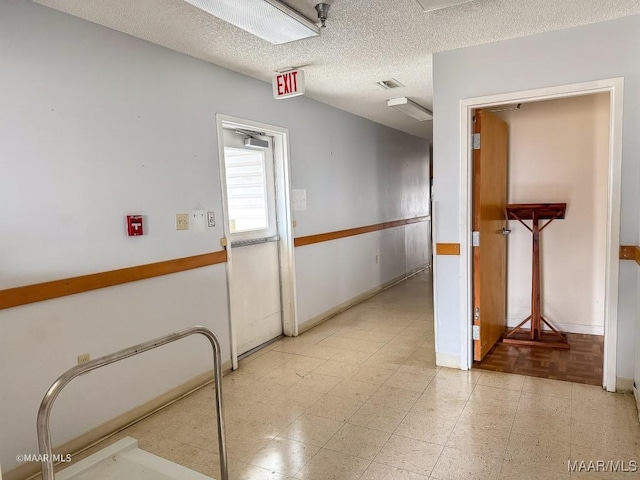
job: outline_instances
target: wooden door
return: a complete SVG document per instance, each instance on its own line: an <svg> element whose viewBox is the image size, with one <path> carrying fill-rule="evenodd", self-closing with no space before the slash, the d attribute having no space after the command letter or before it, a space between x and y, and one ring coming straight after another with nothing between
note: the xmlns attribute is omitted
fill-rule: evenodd
<svg viewBox="0 0 640 480"><path fill-rule="evenodd" d="M474 361L480 361L503 335L506 325L506 235L502 232L506 225L505 208L507 204L508 128L506 122L486 111L477 110L475 114L474 134L473 189L473 282L474 306L473 310L474 340Z"/></svg>

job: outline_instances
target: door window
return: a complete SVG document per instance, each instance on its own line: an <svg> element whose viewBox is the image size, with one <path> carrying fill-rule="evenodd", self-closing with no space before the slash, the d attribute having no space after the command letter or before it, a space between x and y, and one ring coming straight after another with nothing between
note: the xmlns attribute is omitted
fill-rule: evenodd
<svg viewBox="0 0 640 480"><path fill-rule="evenodd" d="M245 146L246 135L230 130L224 130L224 172L226 188L226 194L228 230L232 242L239 242L250 241L274 237L277 233L275 194L275 186L272 143L270 138L265 136L255 136L267 144L266 148L252 148Z"/></svg>
<svg viewBox="0 0 640 480"><path fill-rule="evenodd" d="M269 228L268 199L266 184L265 152L230 148L225 148L227 198L230 232L234 234L265 230Z"/></svg>

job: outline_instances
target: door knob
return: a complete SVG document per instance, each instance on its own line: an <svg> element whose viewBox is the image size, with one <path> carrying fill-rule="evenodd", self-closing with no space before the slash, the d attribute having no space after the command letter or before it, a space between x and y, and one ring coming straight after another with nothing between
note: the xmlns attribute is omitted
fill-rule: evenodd
<svg viewBox="0 0 640 480"><path fill-rule="evenodd" d="M506 235L505 236L510 234L511 232L511 230L503 227L502 230L502 235Z"/></svg>

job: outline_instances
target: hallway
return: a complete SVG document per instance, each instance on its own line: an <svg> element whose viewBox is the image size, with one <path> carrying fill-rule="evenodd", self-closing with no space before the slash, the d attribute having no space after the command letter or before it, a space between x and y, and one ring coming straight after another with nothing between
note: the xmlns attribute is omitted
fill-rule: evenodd
<svg viewBox="0 0 640 480"><path fill-rule="evenodd" d="M230 479L277 480L293 478L303 480L536 479L570 479L592 474L568 474L567 460L636 460L640 451L640 429L632 395L608 394L598 387L529 377L475 370L469 372L435 367L430 273L422 273L319 325L296 338L284 338L242 361L240 369L225 376L224 388ZM127 435L138 439L141 448L218 479L218 466L211 453L217 450L212 386L207 386L102 443L101 447ZM626 473L620 478L638 478L636 473Z"/></svg>

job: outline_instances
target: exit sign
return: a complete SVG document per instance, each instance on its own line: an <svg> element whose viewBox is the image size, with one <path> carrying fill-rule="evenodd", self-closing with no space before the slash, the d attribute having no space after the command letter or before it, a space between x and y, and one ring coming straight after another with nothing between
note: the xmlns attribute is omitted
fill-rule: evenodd
<svg viewBox="0 0 640 480"><path fill-rule="evenodd" d="M304 71L300 70L290 70L292 71L283 72L278 74L274 77L272 82L273 90L273 95L275 99L279 99L303 95L305 91Z"/></svg>

